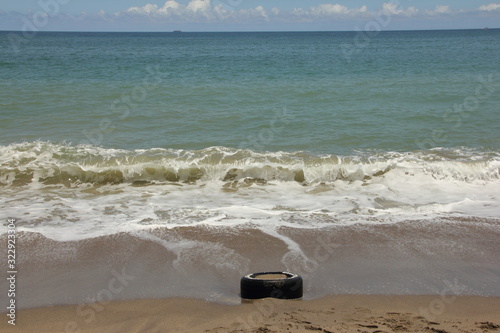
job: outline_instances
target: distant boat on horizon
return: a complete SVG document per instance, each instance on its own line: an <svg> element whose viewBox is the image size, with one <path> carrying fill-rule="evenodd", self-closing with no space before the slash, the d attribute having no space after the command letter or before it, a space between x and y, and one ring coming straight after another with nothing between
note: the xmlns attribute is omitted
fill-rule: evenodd
<svg viewBox="0 0 500 333"><path fill-rule="evenodd" d="M490 30L488 29L490 28L486 27L482 30Z"/></svg>
<svg viewBox="0 0 500 333"><path fill-rule="evenodd" d="M181 30L175 30L172 32L176 33L180 33L183 31Z"/></svg>

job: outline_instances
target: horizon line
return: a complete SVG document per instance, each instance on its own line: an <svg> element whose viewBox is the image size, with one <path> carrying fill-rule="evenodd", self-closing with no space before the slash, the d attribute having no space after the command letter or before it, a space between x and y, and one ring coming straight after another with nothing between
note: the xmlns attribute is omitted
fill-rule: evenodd
<svg viewBox="0 0 500 333"><path fill-rule="evenodd" d="M178 29L180 30L167 30L163 31L159 30L145 30L141 31L125 30L40 30L36 33L271 33L275 32L280 33L291 32L289 33L324 32L369 32L363 30L359 31L353 30L184 30ZM497 28L483 27L481 28L456 28L414 29L388 29L377 31L380 32L400 32L423 31L453 31L476 30L500 30L500 27ZM21 30L8 30L0 29L0 32L25 33Z"/></svg>

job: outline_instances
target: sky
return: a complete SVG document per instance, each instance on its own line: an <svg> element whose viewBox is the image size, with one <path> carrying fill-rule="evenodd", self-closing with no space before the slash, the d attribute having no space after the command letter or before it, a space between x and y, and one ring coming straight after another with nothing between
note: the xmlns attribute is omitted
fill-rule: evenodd
<svg viewBox="0 0 500 333"><path fill-rule="evenodd" d="M339 0L335 1L317 0L14 0L0 0L0 30L29 31L170 31L175 30L194 31L330 31L451 29L490 28L500 28L500 0Z"/></svg>

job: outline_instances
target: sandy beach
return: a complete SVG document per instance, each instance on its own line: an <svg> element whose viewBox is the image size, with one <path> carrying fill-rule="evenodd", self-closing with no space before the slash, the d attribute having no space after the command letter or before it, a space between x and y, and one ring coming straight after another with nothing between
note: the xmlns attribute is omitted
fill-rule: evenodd
<svg viewBox="0 0 500 333"><path fill-rule="evenodd" d="M6 315L0 324L0 332L217 332L442 332L500 332L500 300L498 288L498 229L496 220L479 219L459 220L438 223L414 221L393 225L355 226L317 230L279 229L278 239L255 229L199 227L155 230L76 241L58 242L34 233L18 232L17 245L19 249L16 288L16 326L9 325ZM304 297L300 300L240 300L238 280L245 274L273 269L285 271L288 267L304 278ZM292 252L283 240L296 241L304 252ZM8 290L7 280L0 283L1 290Z"/></svg>
<svg viewBox="0 0 500 333"><path fill-rule="evenodd" d="M493 332L500 331L500 297L432 296L387 296L347 295L345 296L330 296L315 300L286 300L266 299L255 301L245 301L237 305L222 305L199 300L176 298L169 299L124 301L90 305L84 307L75 305L22 310L18 312L16 326L9 328L5 320L0 325L2 331L23 332L153 332L209 332L213 333L240 332L424 332L454 333L463 332Z"/></svg>

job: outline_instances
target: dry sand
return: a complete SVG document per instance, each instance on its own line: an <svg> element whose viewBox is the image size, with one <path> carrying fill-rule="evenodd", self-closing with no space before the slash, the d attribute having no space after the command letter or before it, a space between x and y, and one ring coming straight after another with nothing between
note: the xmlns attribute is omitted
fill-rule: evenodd
<svg viewBox="0 0 500 333"><path fill-rule="evenodd" d="M240 332L435 332L493 332L500 331L500 298L440 296L378 296L350 295L348 296L331 296L316 300L296 300L292 301L269 299L253 301L244 301L238 305L225 305L210 303L201 300L174 298L157 300L141 300L114 302L105 304L62 306L58 307L18 310L15 327L8 325L5 316L0 325L0 332L108 332L204 332L217 333Z"/></svg>

